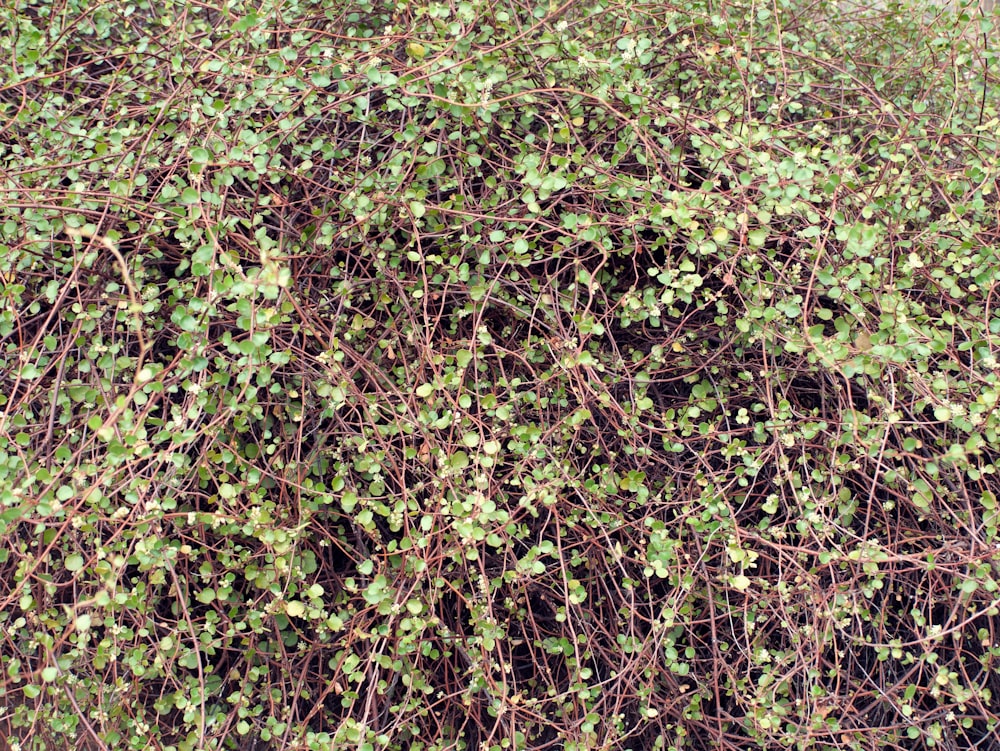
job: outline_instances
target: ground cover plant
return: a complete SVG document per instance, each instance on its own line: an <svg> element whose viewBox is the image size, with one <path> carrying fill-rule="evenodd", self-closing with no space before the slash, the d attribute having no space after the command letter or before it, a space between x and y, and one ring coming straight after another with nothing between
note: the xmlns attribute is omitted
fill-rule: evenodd
<svg viewBox="0 0 1000 751"><path fill-rule="evenodd" d="M975 8L858 7L819 0L632 2L226 2L27 0L0 8L0 29L11 45L0 66L0 747L13 749L375 749L425 751L460 749L854 749L995 749L1000 688L998 402L1000 239L996 27Z"/></svg>

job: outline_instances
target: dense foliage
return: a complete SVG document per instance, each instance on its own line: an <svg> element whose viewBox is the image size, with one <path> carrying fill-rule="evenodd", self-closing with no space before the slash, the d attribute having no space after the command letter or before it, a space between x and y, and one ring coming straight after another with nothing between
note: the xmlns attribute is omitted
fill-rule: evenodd
<svg viewBox="0 0 1000 751"><path fill-rule="evenodd" d="M885 748L985 748L1000 719L999 311L1000 239L996 30L976 9L870 11L821 0L533 3L510 0L398 3L18 0L0 9L0 32L11 44L0 62L0 741L13 749L567 749L866 749L876 734Z"/></svg>

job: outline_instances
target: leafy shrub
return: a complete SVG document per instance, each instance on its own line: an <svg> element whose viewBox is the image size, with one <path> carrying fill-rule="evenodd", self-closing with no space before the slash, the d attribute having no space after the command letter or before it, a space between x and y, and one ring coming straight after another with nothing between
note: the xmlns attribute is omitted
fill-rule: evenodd
<svg viewBox="0 0 1000 751"><path fill-rule="evenodd" d="M873 733L893 748L983 746L998 726L997 354L998 120L993 22L972 10L852 9L834 3L525 3L513 2L191 4L69 0L0 9L13 52L2 60L0 353L0 553L4 736L13 748L212 749L868 749Z"/></svg>

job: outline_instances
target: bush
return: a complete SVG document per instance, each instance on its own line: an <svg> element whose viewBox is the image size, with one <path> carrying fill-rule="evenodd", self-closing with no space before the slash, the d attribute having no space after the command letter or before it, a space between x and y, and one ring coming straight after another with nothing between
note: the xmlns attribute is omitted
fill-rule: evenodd
<svg viewBox="0 0 1000 751"><path fill-rule="evenodd" d="M0 62L1 261L0 528L3 734L11 748L208 749L865 749L875 732L888 749L984 747L998 726L998 478L998 93L993 23L975 10L855 9L829 2L721 3L501 2L212 4L65 1L0 9L13 52Z"/></svg>

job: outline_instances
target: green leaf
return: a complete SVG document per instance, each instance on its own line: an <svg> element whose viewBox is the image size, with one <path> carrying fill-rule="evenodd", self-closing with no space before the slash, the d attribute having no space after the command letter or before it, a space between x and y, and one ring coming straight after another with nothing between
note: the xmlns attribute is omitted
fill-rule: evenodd
<svg viewBox="0 0 1000 751"><path fill-rule="evenodd" d="M352 491L345 491L342 496L341 501L341 508L347 513L352 513L358 502L358 498L356 493Z"/></svg>
<svg viewBox="0 0 1000 751"><path fill-rule="evenodd" d="M243 17L232 26L233 31L238 34L242 34L257 24L259 20L258 15L254 12L250 12L249 14Z"/></svg>
<svg viewBox="0 0 1000 751"><path fill-rule="evenodd" d="M735 575L730 578L730 584L736 589L740 591L745 591L751 586L752 582L750 578L741 574L739 575Z"/></svg>

